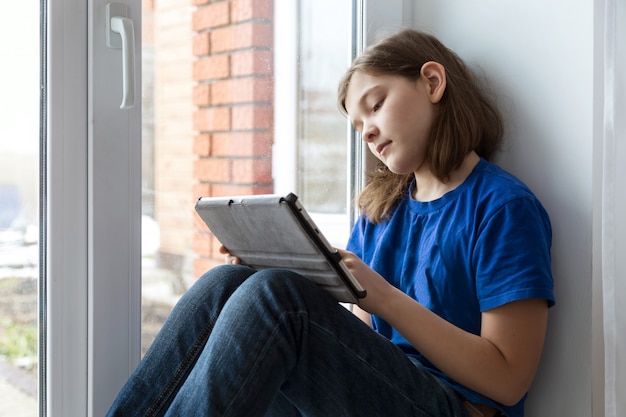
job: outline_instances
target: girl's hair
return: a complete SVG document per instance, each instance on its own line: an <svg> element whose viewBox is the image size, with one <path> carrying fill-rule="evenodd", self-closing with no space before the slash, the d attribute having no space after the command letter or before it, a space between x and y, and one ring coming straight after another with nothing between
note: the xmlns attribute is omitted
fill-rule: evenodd
<svg viewBox="0 0 626 417"><path fill-rule="evenodd" d="M440 63L446 70L446 88L439 105L430 133L426 157L429 162L431 171L442 181L447 181L452 171L461 165L466 155L473 150L484 159L490 159L497 150L501 142L503 129L501 116L494 103L479 86L475 77L463 61L452 51L431 35L411 29L404 29L384 39L365 50L362 55L356 58L341 80L338 89L338 104L342 113L347 114L345 99L352 75L358 71L376 75L399 75L415 81L419 78L421 69L426 62L433 61ZM368 183L359 197L359 208L372 222L380 222L387 216L398 200L402 198L413 178L413 174L399 175L393 173L381 161L369 177Z"/></svg>

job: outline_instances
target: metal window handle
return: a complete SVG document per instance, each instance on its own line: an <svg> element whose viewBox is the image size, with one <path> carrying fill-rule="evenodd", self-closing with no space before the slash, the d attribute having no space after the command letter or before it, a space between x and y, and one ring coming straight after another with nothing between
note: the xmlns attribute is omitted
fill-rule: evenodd
<svg viewBox="0 0 626 417"><path fill-rule="evenodd" d="M122 50L122 85L123 91L122 102L120 106L121 109L128 109L134 107L135 97L135 41L133 21L128 17L128 8L125 4L117 3L109 3L106 7L107 37L107 45L111 48Z"/></svg>

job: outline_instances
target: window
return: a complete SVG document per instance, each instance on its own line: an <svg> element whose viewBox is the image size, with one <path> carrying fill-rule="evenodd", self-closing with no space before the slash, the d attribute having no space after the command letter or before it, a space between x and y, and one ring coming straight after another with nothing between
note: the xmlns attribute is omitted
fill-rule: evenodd
<svg viewBox="0 0 626 417"><path fill-rule="evenodd" d="M42 331L46 334L40 405L42 415L67 417L104 414L118 390L135 366L177 296L206 268L223 261L193 215L193 205L198 195L295 190L309 200L314 186L301 181L296 169L284 170L288 160L296 163L311 145L295 142L301 122L296 119L299 93L306 94L311 105L310 84L298 84L300 73L294 60L286 67L276 62L287 44L301 45L296 29L304 23L299 16L316 1L261 0L181 1L122 0L135 27L135 50L143 53L143 86L135 85L135 97L142 97L142 106L120 110L122 53L106 46L106 4L68 0L42 1L44 59L44 137L45 177L42 228L46 271ZM348 198L321 214L344 221ZM141 281L143 273L144 317L155 321L151 331L144 319L147 337L141 338ZM279 18L294 28L291 36L275 35ZM216 73L225 59L233 76ZM339 27L354 27L354 18L346 15ZM330 15L337 15L338 6L333 3ZM227 173L239 181L219 177ZM260 144L274 141L271 149ZM281 88L294 94L280 94ZM292 117L280 116L291 111Z"/></svg>
<svg viewBox="0 0 626 417"><path fill-rule="evenodd" d="M188 1L143 2L143 133L142 196L143 311L142 354L147 349L176 300L205 270L223 262L223 256L217 253L217 244L194 214L194 202L201 196L296 192L303 200L331 241L340 247L346 242L348 230L348 154L347 123L336 107L336 89L340 77L349 64L352 45L352 2L300 0L252 0L246 1L222 1L190 6ZM333 26L334 31L319 31L320 26Z"/></svg>

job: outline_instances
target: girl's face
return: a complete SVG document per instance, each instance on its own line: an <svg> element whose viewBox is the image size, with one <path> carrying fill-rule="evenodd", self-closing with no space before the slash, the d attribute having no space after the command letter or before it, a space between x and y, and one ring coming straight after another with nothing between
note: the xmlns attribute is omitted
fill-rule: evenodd
<svg viewBox="0 0 626 417"><path fill-rule="evenodd" d="M357 70L352 76L346 93L345 106L349 118L355 129L360 132L372 153L377 157L395 174L410 174L429 167L425 165L427 144L436 109L435 103L439 100L433 100L433 85L423 73L416 81L396 75L375 75Z"/></svg>

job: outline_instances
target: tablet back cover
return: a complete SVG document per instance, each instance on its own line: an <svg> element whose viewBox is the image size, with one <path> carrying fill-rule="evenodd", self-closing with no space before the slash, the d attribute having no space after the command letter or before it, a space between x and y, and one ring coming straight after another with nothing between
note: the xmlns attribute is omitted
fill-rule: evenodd
<svg viewBox="0 0 626 417"><path fill-rule="evenodd" d="M299 216L293 204L297 198L294 194L288 196L268 195L237 197L211 197L198 199L196 210L212 232L231 254L238 257L242 264L250 266L258 270L277 267L292 270L314 281L341 302L358 303L358 298L364 295L350 285L339 264L340 258L339 253L325 251L317 239L324 239L319 230L313 230L319 236L312 236L303 223L309 221L312 227L316 229L306 214Z"/></svg>

